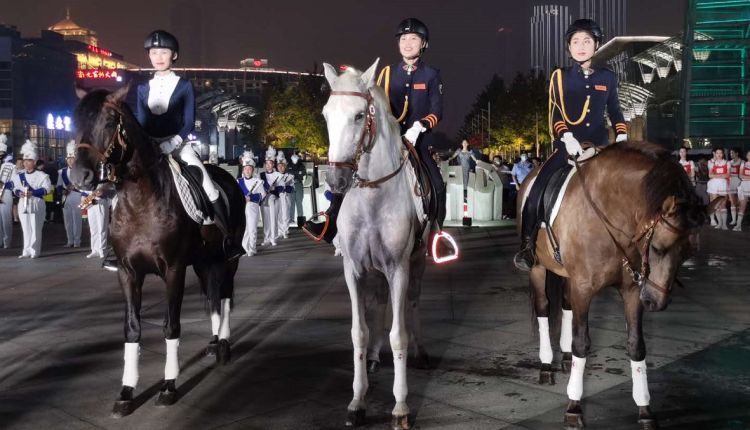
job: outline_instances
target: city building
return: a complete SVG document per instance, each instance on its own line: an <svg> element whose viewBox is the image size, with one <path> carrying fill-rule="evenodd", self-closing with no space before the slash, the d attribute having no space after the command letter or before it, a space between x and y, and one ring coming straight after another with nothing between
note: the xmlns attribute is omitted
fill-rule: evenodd
<svg viewBox="0 0 750 430"><path fill-rule="evenodd" d="M532 5L532 16L530 20L531 50L531 68L536 72L542 72L548 75L556 68L569 65L569 55L565 41L564 34L571 22L571 15L567 6L554 4Z"/></svg>
<svg viewBox="0 0 750 430"><path fill-rule="evenodd" d="M627 0L580 0L579 5L579 15L574 19L587 18L594 20L602 27L604 34L604 38L603 43L615 37L626 35L627 29Z"/></svg>
<svg viewBox="0 0 750 430"><path fill-rule="evenodd" d="M736 147L750 149L750 145L746 141L750 124L748 117L748 104L750 100L750 63L747 58L750 45L750 0L690 0L686 17L684 41L685 51L691 55L683 55L683 84L682 91L685 96L685 102L682 106L682 135L697 147L705 146L731 148Z"/></svg>

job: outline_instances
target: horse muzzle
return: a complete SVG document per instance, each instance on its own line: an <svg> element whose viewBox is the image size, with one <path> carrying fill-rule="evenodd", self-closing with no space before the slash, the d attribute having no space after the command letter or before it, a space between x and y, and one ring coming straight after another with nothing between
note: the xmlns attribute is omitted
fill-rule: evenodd
<svg viewBox="0 0 750 430"><path fill-rule="evenodd" d="M335 166L330 172L329 176L327 181L333 193L338 193L343 194L350 188L353 182L353 175L354 173L353 168L346 166Z"/></svg>
<svg viewBox="0 0 750 430"><path fill-rule="evenodd" d="M641 302L646 310L650 312L657 312L665 310L671 301L668 295L651 287L647 284L641 289L640 298Z"/></svg>

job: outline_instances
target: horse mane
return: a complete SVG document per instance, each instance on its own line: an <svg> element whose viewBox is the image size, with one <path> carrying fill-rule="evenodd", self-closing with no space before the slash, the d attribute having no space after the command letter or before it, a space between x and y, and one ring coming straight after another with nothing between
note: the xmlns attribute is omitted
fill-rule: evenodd
<svg viewBox="0 0 750 430"><path fill-rule="evenodd" d="M669 150L662 146L647 142L639 142L625 141L612 144L604 148L600 155L607 154L621 160L629 159L643 167L650 165L642 181L640 193L645 197L645 216L650 219L662 213L665 200L671 196L676 197L678 216L682 217L689 228L698 227L706 221L705 207L683 169L671 155Z"/></svg>

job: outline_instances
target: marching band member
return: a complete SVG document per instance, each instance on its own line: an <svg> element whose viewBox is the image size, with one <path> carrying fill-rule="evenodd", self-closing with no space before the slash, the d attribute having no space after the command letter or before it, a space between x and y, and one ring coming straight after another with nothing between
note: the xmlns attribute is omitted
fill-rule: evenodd
<svg viewBox="0 0 750 430"><path fill-rule="evenodd" d="M21 148L24 169L16 174L13 178L14 192L19 198L19 207L18 211L23 233L23 250L19 258L37 258L40 254L42 242L42 233L45 217L45 204L43 197L53 190L49 176L42 171L35 169L35 163L38 157L36 143L27 140Z"/></svg>
<svg viewBox="0 0 750 430"><path fill-rule="evenodd" d="M729 170L730 174L728 188L728 194L730 203L731 217L731 225L736 225L738 213L737 209L739 204L738 199L738 190L741 180L739 176L743 161L740 155L740 151L737 147L730 150Z"/></svg>
<svg viewBox="0 0 750 430"><path fill-rule="evenodd" d="M714 148L714 158L708 162L709 174L709 180L707 186L707 191L709 194L709 201L721 196L727 196L729 189L730 177L729 164L724 158L724 150L721 148ZM727 210L725 206L720 207L722 208L717 209L716 214L718 222L715 228L724 230L728 229L727 222Z"/></svg>
<svg viewBox="0 0 750 430"><path fill-rule="evenodd" d="M750 199L750 149L746 154L746 161L742 163L739 175L741 182L738 188L739 209L736 224L732 231L742 231L741 227L743 219L748 203L748 199Z"/></svg>
<svg viewBox="0 0 750 430"><path fill-rule="evenodd" d="M256 244L258 227L258 223L260 215L260 203L266 195L264 184L262 180L254 176L255 163L252 151L245 151L241 157L242 169L241 177L237 180L246 200L245 210L246 222L246 229L242 240L242 244L247 253L246 256L252 256L256 254Z"/></svg>
<svg viewBox="0 0 750 430"><path fill-rule="evenodd" d="M5 249L10 247L12 236L13 210L13 194L12 190L13 186L12 178L16 173L16 168L12 161L12 155L7 155L8 150L7 143L7 136L4 134L0 134L0 161L3 161L0 165L0 236L2 236L2 244Z"/></svg>
<svg viewBox="0 0 750 430"><path fill-rule="evenodd" d="M194 127L195 119L195 103L193 87L190 81L175 74L171 69L179 54L179 45L177 39L167 31L157 30L148 35L144 43L144 47L155 70L154 77L148 82L138 86L137 118L139 122L149 134L161 141L160 146L163 153L177 156L185 163L200 170L202 178L202 185L213 207L214 220L224 237L224 249L228 259L237 258L245 252L232 241L229 226L228 209L196 152L190 144L183 144Z"/></svg>
<svg viewBox="0 0 750 430"><path fill-rule="evenodd" d="M57 189L59 194L63 200L63 217L67 240L65 247L72 247L76 248L80 247L82 228L82 215L79 206L81 202L81 193L77 190L73 186L70 180L70 170L75 162L76 152L75 140L71 140L66 147L66 160L67 166L59 170L57 185Z"/></svg>
<svg viewBox="0 0 750 430"><path fill-rule="evenodd" d="M592 58L603 38L603 31L597 23L589 19L578 19L566 29L565 38L570 55L574 61L574 65L561 69L556 69L551 75L549 91L549 129L554 141L555 151L544 164L536 177L525 202L522 219L522 239L521 250L514 258L514 264L521 270L529 271L534 264L536 259L534 248L541 215L539 213L543 191L554 173L568 164L568 157L591 156L595 151L591 148L584 153L580 142L590 143L598 147L609 144L607 125L605 119L605 111L616 131L616 142L627 141L627 130L624 117L621 111L617 90L618 85L616 73L606 68L592 66Z"/></svg>
<svg viewBox="0 0 750 430"><path fill-rule="evenodd" d="M279 174L279 178L277 188L279 192L278 206L279 206L277 223L278 227L278 233L280 238L287 238L291 220L290 216L292 208L294 195L294 179L293 175L287 172L287 162L281 150L277 158L277 169Z"/></svg>
<svg viewBox="0 0 750 430"><path fill-rule="evenodd" d="M81 197L86 198L93 192L96 196L87 208L88 220L90 235L91 251L85 258L105 258L107 247L111 200L99 191L81 191Z"/></svg>
<svg viewBox="0 0 750 430"><path fill-rule="evenodd" d="M278 229L277 225L278 215L278 202L279 192L277 188L280 175L274 168L274 159L276 155L276 150L270 146L266 153L265 164L265 171L260 173L260 177L264 184L264 189L267 194L261 202L261 209L263 222L264 238L263 246L269 245L276 246L276 240Z"/></svg>
<svg viewBox="0 0 750 430"><path fill-rule="evenodd" d="M696 166L694 162L687 159L688 151L688 147L681 147L679 150L679 162L688 176L694 187L696 184Z"/></svg>

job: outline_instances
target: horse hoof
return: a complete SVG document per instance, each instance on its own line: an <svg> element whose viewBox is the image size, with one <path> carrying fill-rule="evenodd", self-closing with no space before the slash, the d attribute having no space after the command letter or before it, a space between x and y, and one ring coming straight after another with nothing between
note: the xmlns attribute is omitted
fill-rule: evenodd
<svg viewBox="0 0 750 430"><path fill-rule="evenodd" d="M555 378L554 373L552 369L551 364L546 364L546 363L541 366L539 377L539 385L555 385Z"/></svg>
<svg viewBox="0 0 750 430"><path fill-rule="evenodd" d="M158 396L155 402L155 407L165 407L173 405L176 401L177 393L176 391L161 391Z"/></svg>
<svg viewBox="0 0 750 430"><path fill-rule="evenodd" d="M213 357L217 355L218 347L218 338L216 335L213 340L210 341L206 349L206 356L209 357Z"/></svg>
<svg viewBox="0 0 750 430"><path fill-rule="evenodd" d="M410 429L408 419L408 415L398 416L400 415L393 415L391 424L393 430L405 430Z"/></svg>
<svg viewBox="0 0 750 430"><path fill-rule="evenodd" d="M374 374L378 372L380 367L380 365L379 361L373 360L367 360L367 373L370 374Z"/></svg>
<svg viewBox="0 0 750 430"><path fill-rule="evenodd" d="M229 363L231 359L231 350L229 341L227 339L223 339L219 341L217 354L216 355L217 363L221 365L225 365Z"/></svg>
<svg viewBox="0 0 750 430"><path fill-rule="evenodd" d="M640 426L641 430L658 430L659 428L658 422L656 419L650 418L648 419L639 419L638 422Z"/></svg>
<svg viewBox="0 0 750 430"><path fill-rule="evenodd" d="M562 357L561 364L561 369L564 374L569 374L572 367L572 353L566 352L564 352Z"/></svg>
<svg viewBox="0 0 750 430"><path fill-rule="evenodd" d="M133 411L133 404L132 400L117 400L114 404L112 411L110 415L113 418L118 419L130 415Z"/></svg>
<svg viewBox="0 0 750 430"><path fill-rule="evenodd" d="M579 413L572 413L566 412L565 414L564 429L566 430L581 429L585 427L583 421L583 415Z"/></svg>
<svg viewBox="0 0 750 430"><path fill-rule="evenodd" d="M356 410L347 410L346 427L355 427L360 426L365 424L366 410L364 409L360 409Z"/></svg>

